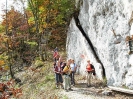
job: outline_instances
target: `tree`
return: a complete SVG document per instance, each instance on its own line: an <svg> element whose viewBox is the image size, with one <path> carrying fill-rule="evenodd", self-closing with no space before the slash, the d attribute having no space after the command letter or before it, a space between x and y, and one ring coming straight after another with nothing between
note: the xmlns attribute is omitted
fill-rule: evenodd
<svg viewBox="0 0 133 99"><path fill-rule="evenodd" d="M13 6L9 11L5 9L5 15L3 15L3 19L2 26L6 27L6 33L4 33L8 39L3 43L0 44L5 44L6 49L5 50L7 51L5 51L8 55L9 64L12 77L14 76L12 72L14 69L17 59L21 59L29 65L30 65L33 59L38 56L42 58L42 60L46 60L48 55L47 54L48 47L50 48L54 48L55 46L59 47L60 46L65 47L66 35L66 31L68 27L71 16L74 10L74 1L68 0L28 0L28 6L26 9L24 6L24 0L19 0L22 4L24 13L15 10ZM2 49L4 50L4 46ZM37 56L36 54L37 51Z"/></svg>
<svg viewBox="0 0 133 99"><path fill-rule="evenodd" d="M63 33L63 37L66 36L66 31L68 27L70 21L72 17L72 15L75 9L75 1L73 0L43 0L45 1L39 0L28 0L29 4L29 6L33 14L36 28L36 34L38 30L38 33L42 33L42 32L48 35L52 35L46 37L51 37L49 38L48 38L49 42L50 46L52 44L51 40L49 40L51 38L53 40L55 40L55 43L57 39L54 39L56 38L61 38L60 41L64 45L65 45L64 41L66 41L66 39L62 38L61 37L62 37L62 33ZM56 37L54 35L54 31L58 31L56 32L58 33L60 37ZM37 35L42 35L40 36L38 38L40 37L41 38L43 34L39 34ZM39 46L39 42L38 40L38 44ZM55 44L54 42L53 46ZM53 39L52 36L53 37L54 37ZM61 28L63 29L60 29ZM63 40L63 43L62 41Z"/></svg>
<svg viewBox="0 0 133 99"><path fill-rule="evenodd" d="M25 60L27 56L26 56L24 52L25 50L23 49L29 48L24 46L26 45L28 45L24 42L28 40L28 33L27 35L29 28L27 22L27 20L26 20L24 15L18 11L13 8L15 7L12 7L11 10L7 11L6 10L6 15L3 15L3 20L2 25L5 26L7 31L5 35L7 36L7 39L5 43L7 49L6 52L8 56L8 64L10 68L10 73L12 78L14 78L14 70L17 71L15 68L16 68L15 64L17 63L18 59L22 59ZM17 67L19 67L18 65Z"/></svg>

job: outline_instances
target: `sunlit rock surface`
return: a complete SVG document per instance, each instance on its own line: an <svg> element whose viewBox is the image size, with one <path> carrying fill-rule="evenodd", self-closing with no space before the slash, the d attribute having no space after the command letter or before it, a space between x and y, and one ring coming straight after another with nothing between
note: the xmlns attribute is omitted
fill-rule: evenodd
<svg viewBox="0 0 133 99"><path fill-rule="evenodd" d="M113 86L125 87L125 86L131 89L133 89L133 54L129 54L129 51L130 53L128 42L124 39L128 36L129 36L133 35L133 28L131 14L132 16L133 6L133 1L131 0L83 0L83 4L82 2L80 8L80 13L78 17L79 17L80 23L85 32L90 39L98 56L102 63L104 67L105 72L107 81L107 84ZM98 79L103 79L102 71L103 71L101 64L97 62L90 46L76 25L74 19L72 19L68 30L67 42L67 46L68 58L69 60L71 58L75 60L76 64L80 66L77 71L81 74L85 75L85 69L87 62L85 62L89 59L95 67Z"/></svg>

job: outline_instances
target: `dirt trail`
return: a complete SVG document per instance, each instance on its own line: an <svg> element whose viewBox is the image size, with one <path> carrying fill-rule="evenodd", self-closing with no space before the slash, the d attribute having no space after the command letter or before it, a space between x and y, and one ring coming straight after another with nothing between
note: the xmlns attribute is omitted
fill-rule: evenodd
<svg viewBox="0 0 133 99"><path fill-rule="evenodd" d="M133 95L126 94L118 92L110 91L112 90L107 87L105 87L104 83L102 81L94 79L92 79L92 82L91 87L87 87L85 81L86 83L86 81L85 77L83 77L79 75L75 75L76 83L76 85L74 86L72 86L73 91L66 92L65 90L60 90L60 95L64 95L65 96L69 98L67 99L133 99Z"/></svg>

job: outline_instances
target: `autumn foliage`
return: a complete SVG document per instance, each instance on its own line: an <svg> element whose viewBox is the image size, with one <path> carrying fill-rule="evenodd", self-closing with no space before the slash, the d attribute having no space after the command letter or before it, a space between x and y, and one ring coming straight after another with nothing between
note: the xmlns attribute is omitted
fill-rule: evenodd
<svg viewBox="0 0 133 99"><path fill-rule="evenodd" d="M17 10L12 6L10 10L8 9L2 9L6 12L3 15L3 20L1 24L2 28L0 26L0 29L4 29L0 31L0 61L0 74L5 77L7 76L4 74L9 74L11 78L15 78L15 74L19 71L23 70L24 66L22 65L26 64L26 66L30 67L32 63L36 58L41 57L41 60L44 61L48 60L49 56L49 55L48 51L52 49L56 46L60 49L65 49L66 39L67 29L69 25L69 23L72 17L71 16L74 10L74 0L27 0L28 4L28 6L21 12ZM22 91L23 90L14 88L13 84L15 84L13 80L9 80L8 82L0 83L0 92L1 94L0 99L7 99L11 97L12 96L16 98L22 95ZM41 70L37 69L31 68L31 71L35 72L39 72ZM19 0L21 1L19 2L23 1L25 0Z"/></svg>
<svg viewBox="0 0 133 99"><path fill-rule="evenodd" d="M20 88L14 88L14 83L16 82L12 79L7 82L5 83L0 83L0 91L1 95L0 93L0 99L8 99L12 97L16 98L20 98L18 97L22 96L22 89Z"/></svg>

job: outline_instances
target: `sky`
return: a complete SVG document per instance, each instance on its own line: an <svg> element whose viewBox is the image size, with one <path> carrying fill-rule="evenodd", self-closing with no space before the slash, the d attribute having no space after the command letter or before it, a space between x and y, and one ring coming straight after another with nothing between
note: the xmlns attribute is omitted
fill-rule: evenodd
<svg viewBox="0 0 133 99"><path fill-rule="evenodd" d="M6 0L1 0L0 1L0 22L2 19L1 14L2 16L3 12L2 10L6 8ZM8 1L7 6L9 7L12 3L13 5L13 1L11 0L7 0Z"/></svg>
<svg viewBox="0 0 133 99"><path fill-rule="evenodd" d="M18 2L14 2L14 0L5 0L0 0L0 23L2 21L2 17L1 17L4 12L1 10L6 9L6 1L7 1L7 9L10 9L12 5L13 6L14 6L15 9L21 11L22 11L22 5ZM15 0L18 1L20 0ZM25 5L26 5L26 4L25 3Z"/></svg>

